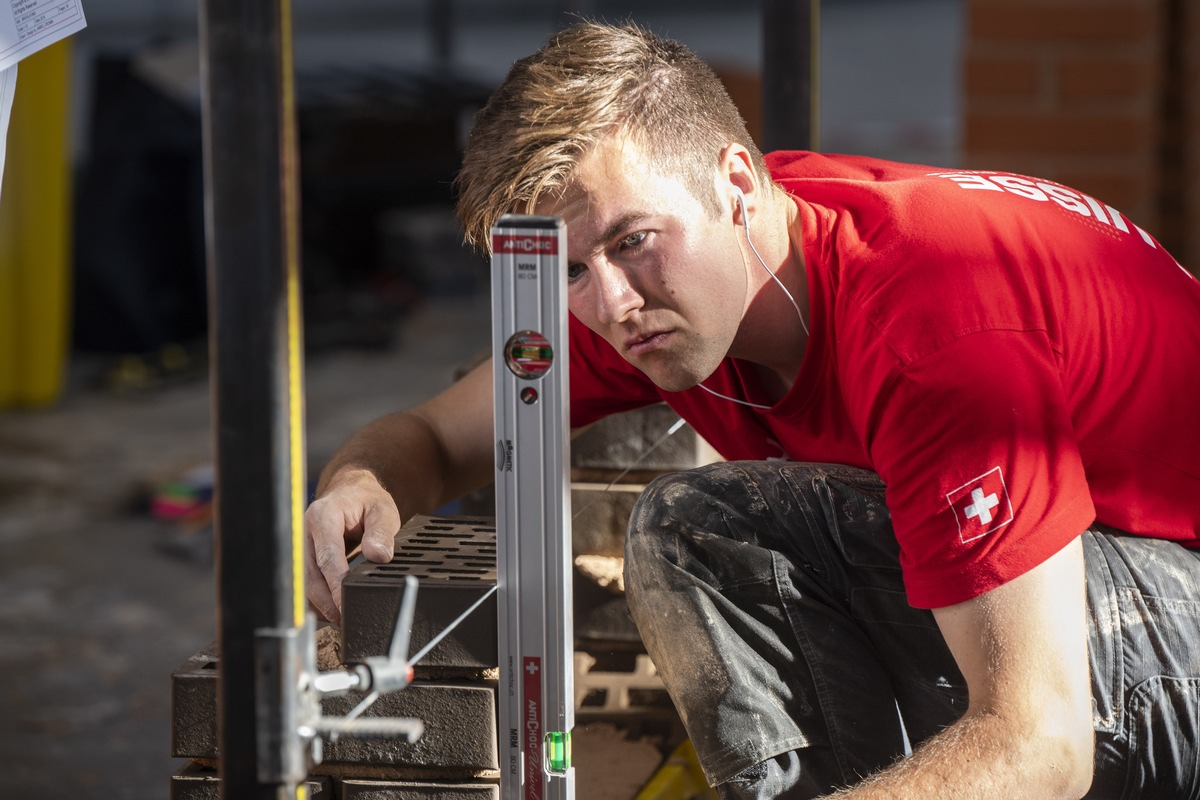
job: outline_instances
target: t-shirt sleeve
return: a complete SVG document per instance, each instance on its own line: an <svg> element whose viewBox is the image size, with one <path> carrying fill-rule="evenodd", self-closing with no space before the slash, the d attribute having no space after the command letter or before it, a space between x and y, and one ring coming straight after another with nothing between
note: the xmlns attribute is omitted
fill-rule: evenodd
<svg viewBox="0 0 1200 800"><path fill-rule="evenodd" d="M1049 558L1088 527L1095 515L1055 356L1046 336L1040 331L992 331L965 334L913 363L859 376L867 384L875 383L873 396L860 400L859 418L872 461L885 482L910 603L916 607L937 608L968 600L1016 578Z"/></svg>
<svg viewBox="0 0 1200 800"><path fill-rule="evenodd" d="M570 423L572 428L583 427L611 414L627 411L659 402L662 398L653 382L643 373L624 359L606 342L571 315L569 319L570 353Z"/></svg>

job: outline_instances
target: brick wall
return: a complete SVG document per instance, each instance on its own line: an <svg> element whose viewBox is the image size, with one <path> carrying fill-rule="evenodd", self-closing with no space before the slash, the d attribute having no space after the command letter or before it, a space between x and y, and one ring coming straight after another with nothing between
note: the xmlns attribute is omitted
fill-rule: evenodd
<svg viewBox="0 0 1200 800"><path fill-rule="evenodd" d="M1192 270L1200 269L1200 195L1196 189L1200 151L1200 88L1196 0L968 0L964 77L964 166L1024 172L1066 183L1117 207L1162 241Z"/></svg>
<svg viewBox="0 0 1200 800"><path fill-rule="evenodd" d="M1185 138L1188 143L1186 176L1187 192L1186 196L1187 210L1184 216L1186 244L1180 257L1195 273L1200 274L1200 4L1193 0L1178 0L1185 9L1183 46L1184 60L1183 71L1184 75L1183 92L1187 109Z"/></svg>

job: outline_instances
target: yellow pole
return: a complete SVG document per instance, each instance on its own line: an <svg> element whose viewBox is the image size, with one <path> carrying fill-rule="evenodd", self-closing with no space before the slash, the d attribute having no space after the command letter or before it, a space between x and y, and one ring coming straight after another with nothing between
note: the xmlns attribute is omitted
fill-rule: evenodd
<svg viewBox="0 0 1200 800"><path fill-rule="evenodd" d="M0 406L40 406L55 402L61 395L68 349L71 234L71 189L68 136L70 46L69 38L21 60L7 140L7 153L0 199Z"/></svg>

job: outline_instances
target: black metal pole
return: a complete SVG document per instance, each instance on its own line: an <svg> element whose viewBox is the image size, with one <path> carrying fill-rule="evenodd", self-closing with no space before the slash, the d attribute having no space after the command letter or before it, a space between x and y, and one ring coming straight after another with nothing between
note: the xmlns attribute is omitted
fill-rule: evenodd
<svg viewBox="0 0 1200 800"><path fill-rule="evenodd" d="M434 59L439 68L445 69L451 67L454 57L454 0L427 0L427 11Z"/></svg>
<svg viewBox="0 0 1200 800"><path fill-rule="evenodd" d="M779 149L819 149L819 18L820 0L763 0L763 149L767 151Z"/></svg>
<svg viewBox="0 0 1200 800"><path fill-rule="evenodd" d="M202 0L200 14L203 61L205 174L216 489L216 560L220 661L218 728L221 792L226 799L287 797L290 784L272 771L274 743L285 741L290 732L270 728L282 726L267 695L279 696L272 686L287 673L276 664L265 669L255 654L260 630L298 628L303 622L303 585L300 565L304 492L303 426L299 296L297 155L293 103L289 0Z"/></svg>

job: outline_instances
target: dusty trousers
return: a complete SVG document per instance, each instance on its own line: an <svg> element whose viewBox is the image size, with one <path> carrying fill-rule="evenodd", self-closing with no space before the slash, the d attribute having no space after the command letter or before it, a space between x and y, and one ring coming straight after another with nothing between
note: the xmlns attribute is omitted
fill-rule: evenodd
<svg viewBox="0 0 1200 800"><path fill-rule="evenodd" d="M686 726L710 783L726 798L815 797L879 771L955 721L968 707L966 685L929 611L911 608L906 598L882 483L874 474L849 467L778 462L728 462L661 477L648 486L634 510L626 543L626 582L630 612ZM1127 535L1095 526L1084 534L1096 755L1094 782L1088 798L1200 798L1200 555L1171 542Z"/></svg>

